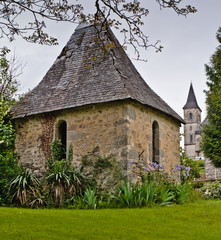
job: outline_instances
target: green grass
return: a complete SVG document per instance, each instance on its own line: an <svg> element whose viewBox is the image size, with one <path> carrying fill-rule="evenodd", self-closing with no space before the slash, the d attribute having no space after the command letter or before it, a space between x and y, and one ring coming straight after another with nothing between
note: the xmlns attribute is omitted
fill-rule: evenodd
<svg viewBox="0 0 221 240"><path fill-rule="evenodd" d="M0 239L3 240L27 240L41 239L45 240L50 239L68 240L72 239L81 240L113 240L117 239L134 240L140 239L151 240L159 239L168 240L199 240L213 240L220 239L221 233L221 201L196 201L198 202L181 205L175 205L168 207L133 209L115 209L93 210L85 210L49 209L39 210L12 208L0 208Z"/></svg>

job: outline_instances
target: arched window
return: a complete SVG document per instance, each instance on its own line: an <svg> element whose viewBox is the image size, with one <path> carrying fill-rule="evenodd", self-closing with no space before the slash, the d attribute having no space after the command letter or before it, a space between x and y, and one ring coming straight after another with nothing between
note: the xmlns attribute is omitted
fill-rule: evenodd
<svg viewBox="0 0 221 240"><path fill-rule="evenodd" d="M67 125L66 121L62 120L60 122L59 120L58 127L58 138L61 142L65 150L65 152L63 156L61 157L64 159L66 158L67 142Z"/></svg>
<svg viewBox="0 0 221 240"><path fill-rule="evenodd" d="M192 120L192 113L189 113L189 119Z"/></svg>
<svg viewBox="0 0 221 240"><path fill-rule="evenodd" d="M152 125L152 161L158 163L159 165L160 161L160 148L159 131L159 124L156 122L158 121L154 121Z"/></svg>

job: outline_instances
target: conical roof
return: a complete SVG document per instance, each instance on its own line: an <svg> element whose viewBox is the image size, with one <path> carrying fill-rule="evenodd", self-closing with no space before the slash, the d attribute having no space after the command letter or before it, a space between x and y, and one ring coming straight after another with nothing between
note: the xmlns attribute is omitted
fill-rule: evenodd
<svg viewBox="0 0 221 240"><path fill-rule="evenodd" d="M189 92L186 104L184 105L183 109L193 108L197 108L200 109L201 112L200 106L199 108L195 95L194 90L191 82Z"/></svg>
<svg viewBox="0 0 221 240"><path fill-rule="evenodd" d="M87 26L78 27L54 63L38 86L31 91L27 99L16 104L12 110L14 118L18 118L31 115L49 112L77 107L92 104L108 102L127 99L132 99L156 109L172 117L181 123L185 121L172 109L147 85L134 66L122 48L111 30L102 32L105 39L105 48L112 48L112 55L104 56L104 51L101 50L100 43L96 38L97 34L95 27L92 25Z"/></svg>

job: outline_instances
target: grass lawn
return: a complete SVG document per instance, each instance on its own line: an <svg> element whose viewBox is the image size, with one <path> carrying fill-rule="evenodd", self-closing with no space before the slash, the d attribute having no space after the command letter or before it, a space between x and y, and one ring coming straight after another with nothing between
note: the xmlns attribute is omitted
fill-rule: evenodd
<svg viewBox="0 0 221 240"><path fill-rule="evenodd" d="M216 240L221 239L221 201L198 201L193 203L181 205L176 205L168 207L147 208L137 209L115 209L93 210L83 210L51 209L38 210L0 207L0 240L27 240L41 239L44 240L51 239L68 240L73 239L80 240L113 240L117 239L134 240L140 239L151 240L159 239L168 240L199 240Z"/></svg>

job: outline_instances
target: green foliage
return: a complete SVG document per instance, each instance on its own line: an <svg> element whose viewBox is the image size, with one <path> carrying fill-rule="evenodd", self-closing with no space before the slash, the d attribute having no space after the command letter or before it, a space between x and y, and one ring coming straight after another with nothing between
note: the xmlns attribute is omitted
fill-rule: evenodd
<svg viewBox="0 0 221 240"><path fill-rule="evenodd" d="M68 161L70 165L73 159L73 146L74 145L70 144L68 154Z"/></svg>
<svg viewBox="0 0 221 240"><path fill-rule="evenodd" d="M96 189L91 189L90 187L86 189L84 195L84 200L90 209L96 209L97 205L97 202Z"/></svg>
<svg viewBox="0 0 221 240"><path fill-rule="evenodd" d="M3 118L9 113L10 109L15 103L15 101L14 96L17 90L18 84L13 75L13 70L11 69L10 68L9 60L7 60L7 53L3 53L5 54L0 55L0 122L2 122Z"/></svg>
<svg viewBox="0 0 221 240"><path fill-rule="evenodd" d="M175 184L175 185L172 190L173 190L175 197L174 196L175 203L180 204L182 204L186 202L190 196L192 192L192 186L186 183L184 184Z"/></svg>
<svg viewBox="0 0 221 240"><path fill-rule="evenodd" d="M221 36L221 26L217 33L217 39L220 45L217 48L215 52L212 56L209 65L205 65L206 72L207 78L207 83L208 89L209 90L205 91L206 95L207 117L207 124L203 127L202 148L206 157L210 159L215 167L221 167Z"/></svg>
<svg viewBox="0 0 221 240"><path fill-rule="evenodd" d="M200 173L200 169L197 163L197 161L192 160L194 159L188 158L188 157L185 152L184 149L180 148L180 158L181 166L185 165L184 166L185 169L189 167L190 169L189 173L187 174L189 175L188 178L184 177L182 173L181 176L181 181L184 182L188 179L189 180L197 179L201 177Z"/></svg>
<svg viewBox="0 0 221 240"><path fill-rule="evenodd" d="M196 162L198 167L200 168L204 168L205 166L205 161L203 160L197 160Z"/></svg>
<svg viewBox="0 0 221 240"><path fill-rule="evenodd" d="M221 199L221 183L220 181L217 181L213 182L208 182L203 185L200 189L199 191L204 195L205 199Z"/></svg>
<svg viewBox="0 0 221 240"><path fill-rule="evenodd" d="M33 173L32 174L30 170L25 169L20 165L18 165L18 171L14 178L12 180L10 184L9 194L11 198L11 200L19 201L21 205L25 205L27 200L27 195L29 194L33 195L35 191L35 187L39 185L39 181Z"/></svg>
<svg viewBox="0 0 221 240"><path fill-rule="evenodd" d="M82 172L82 168L80 168L78 172L70 163L70 161L66 161L66 159L62 159L63 154L65 153L62 145L59 140L52 141L51 148L52 156L48 160L48 167L46 180L55 201L56 206L62 206L65 202L70 196L78 196L84 192L87 180L86 176Z"/></svg>
<svg viewBox="0 0 221 240"><path fill-rule="evenodd" d="M68 167L65 160L59 160L61 161L55 160L57 161L54 161L50 169L49 167L47 179L49 184L52 184L54 186L62 185L65 186L69 186L70 184L70 179L68 175Z"/></svg>
<svg viewBox="0 0 221 240"><path fill-rule="evenodd" d="M63 157L65 153L65 149L61 142L58 140L56 139L52 142L51 147L51 153L52 161L58 161L62 160Z"/></svg>
<svg viewBox="0 0 221 240"><path fill-rule="evenodd" d="M6 194L8 190L10 181L16 172L17 164L17 160L14 151L15 130L10 121L10 117L9 112L15 101L14 97L17 90L18 84L14 77L13 73L13 66L10 66L9 62L7 59L7 55L8 51L6 51L0 55L0 199L4 199L4 201L0 201L0 204L6 200Z"/></svg>
<svg viewBox="0 0 221 240"><path fill-rule="evenodd" d="M11 123L9 122L5 123L5 121L0 121L0 174L0 197L6 199L5 192L6 194L9 183L13 176L16 171L17 164L17 160L15 155L14 153L14 149L15 131Z"/></svg>
<svg viewBox="0 0 221 240"><path fill-rule="evenodd" d="M151 207L155 205L163 206L168 205L174 203L180 204L186 202L192 193L192 189L190 185L186 184L180 185L182 184L167 184L161 183L157 184L156 182L153 181L135 185L128 183L122 183L118 189L118 194L111 196L119 203L121 207L142 207L147 206Z"/></svg>

